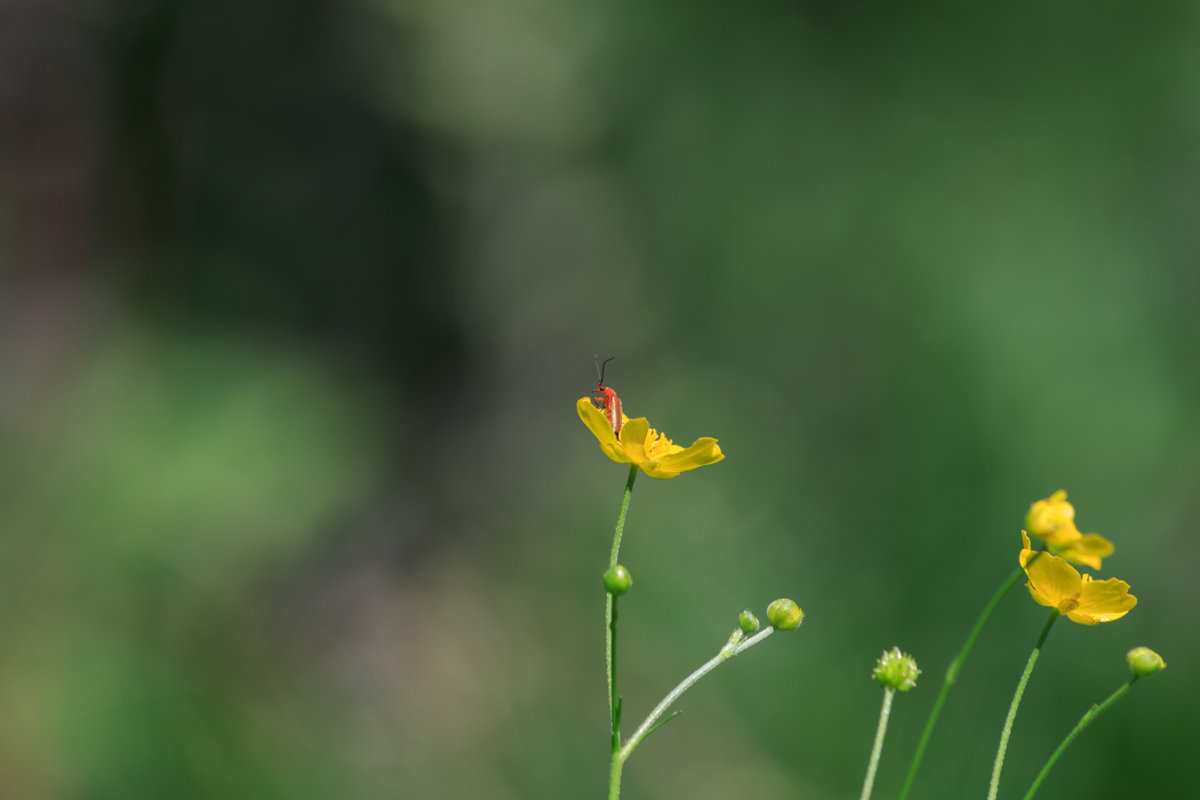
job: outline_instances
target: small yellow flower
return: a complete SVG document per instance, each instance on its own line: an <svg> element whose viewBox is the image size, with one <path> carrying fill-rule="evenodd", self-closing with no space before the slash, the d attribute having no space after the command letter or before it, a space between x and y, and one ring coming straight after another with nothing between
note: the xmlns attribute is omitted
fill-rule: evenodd
<svg viewBox="0 0 1200 800"><path fill-rule="evenodd" d="M635 464L650 477L665 479L674 477L682 472L722 460L724 456L715 438L702 437L685 449L650 427L646 418L625 419L618 438L601 410L597 409L589 397L578 399L577 410L581 419L597 438L601 449L609 458L619 463Z"/></svg>
<svg viewBox="0 0 1200 800"><path fill-rule="evenodd" d="M1068 494L1063 490L1058 490L1049 497L1039 500L1032 504L1027 516L1026 527L1028 531L1039 538L1046 539L1051 538L1062 528L1075 529L1074 517L1075 511L1073 505L1066 500Z"/></svg>
<svg viewBox="0 0 1200 800"><path fill-rule="evenodd" d="M1027 515L1026 525L1029 532L1043 540L1051 552L1073 563L1081 564L1100 571L1102 565L1102 559L1112 554L1114 550L1112 543L1096 533L1081 534L1074 523L1075 508L1066 499L1067 493L1060 489L1049 497L1033 503Z"/></svg>
<svg viewBox="0 0 1200 800"><path fill-rule="evenodd" d="M1023 547L1019 554L1019 562L1029 579L1027 586L1034 600L1042 605L1055 608L1074 622L1087 625L1119 619L1137 604L1137 599L1128 593L1129 584L1114 578L1096 582L1088 575L1082 575L1062 559L1050 553L1043 552L1035 558L1027 533L1022 531Z"/></svg>

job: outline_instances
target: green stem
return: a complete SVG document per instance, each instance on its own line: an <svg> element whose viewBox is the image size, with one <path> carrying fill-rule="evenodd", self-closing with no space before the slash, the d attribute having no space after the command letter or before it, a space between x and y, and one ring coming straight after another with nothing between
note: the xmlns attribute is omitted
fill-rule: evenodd
<svg viewBox="0 0 1200 800"><path fill-rule="evenodd" d="M890 687L885 687L883 700L875 738L864 783L860 800L870 800L874 781L890 716L890 712L895 690Z"/></svg>
<svg viewBox="0 0 1200 800"><path fill-rule="evenodd" d="M621 776L624 761L619 757L619 752L614 751L611 763L609 792L608 796L609 800L618 800L620 794Z"/></svg>
<svg viewBox="0 0 1200 800"><path fill-rule="evenodd" d="M1099 705L1093 705L1083 716L1075 727L1064 739L1050 757L1037 776L1025 795L1023 800L1031 800L1040 785L1058 759L1077 735L1105 710L1118 699L1138 680L1138 675L1133 675L1130 680L1119 688L1108 698Z"/></svg>
<svg viewBox="0 0 1200 800"><path fill-rule="evenodd" d="M616 694L618 683L617 635L618 629L618 612L617 597L610 595L611 616L608 628L609 638L611 644L610 675L610 724L612 743L612 749L614 753L620 749L620 699Z"/></svg>
<svg viewBox="0 0 1200 800"><path fill-rule="evenodd" d="M621 767L624 760L619 758L620 746L620 702L618 691L616 650L617 650L617 619L616 596L606 592L606 671L609 697L612 752L612 763L609 792L610 800L618 800L620 789ZM609 569L617 565L623 530L632 492L639 467L631 464L616 524L610 555Z"/></svg>
<svg viewBox="0 0 1200 800"><path fill-rule="evenodd" d="M608 678L610 713L614 737L616 733L616 711L618 695L618 688L616 678L616 621L615 596L606 592L606 670ZM625 520L638 470L636 464L631 466L616 524L610 556L609 568L615 567L618 562L619 552Z"/></svg>
<svg viewBox="0 0 1200 800"><path fill-rule="evenodd" d="M624 524L635 480L638 474L638 467L631 464L627 481L614 533L614 537L611 549L609 567L613 567L617 565Z"/></svg>
<svg viewBox="0 0 1200 800"><path fill-rule="evenodd" d="M637 746L652 731L660 717L677 699L703 677L721 664L759 643L772 634L775 629L769 626L732 649L724 646L719 653L688 676L660 701L629 739L620 751L619 756L622 762L627 760Z"/></svg>
<svg viewBox="0 0 1200 800"><path fill-rule="evenodd" d="M731 646L732 641L721 649L718 654L692 673L679 684L654 708L627 742L624 748L619 748L619 732L614 733L615 738L610 771L609 800L619 800L621 776L624 762L629 758L635 748L651 733L674 716L660 722L663 713L685 692L701 678L725 661L730 659L763 640L774 632L774 627L768 627L736 646Z"/></svg>
<svg viewBox="0 0 1200 800"><path fill-rule="evenodd" d="M1017 568L996 591L987 605L983 610L969 634L962 648L952 661L947 669L942 686L933 706L907 772L898 800L905 800L911 788L945 701L978 637L999 604L1023 574L1023 569Z"/></svg>
<svg viewBox="0 0 1200 800"><path fill-rule="evenodd" d="M1057 609L1052 609L1049 617L1030 655L1015 692L1004 724L991 778L989 789L988 800L995 800L998 793L999 781L1005 755L1013 724L1024 691L1045 640L1052 626L1059 616Z"/></svg>

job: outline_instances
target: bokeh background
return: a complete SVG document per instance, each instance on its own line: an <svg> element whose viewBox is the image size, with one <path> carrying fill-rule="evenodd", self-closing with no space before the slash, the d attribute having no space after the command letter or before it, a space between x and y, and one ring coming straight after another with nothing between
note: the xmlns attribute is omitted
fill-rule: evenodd
<svg viewBox="0 0 1200 800"><path fill-rule="evenodd" d="M626 471L601 456L573 406L594 385L593 356L617 356L607 373L627 407L680 440L717 435L728 459L673 481L638 481L622 554L637 583L622 607L622 689L631 721L724 642L740 610L791 595L806 609L806 623L715 672L683 699L684 716L647 742L624 771L628 798L844 798L858 795L881 696L868 671L884 647L911 650L926 671L919 687L897 699L875 796L894 797L945 667L988 596L1014 566L1023 514L1033 500L1066 487L1082 526L1117 543L1104 573L1129 580L1141 604L1111 626L1057 625L1030 684L1010 749L1002 795L1018 796L1077 717L1125 680L1124 652L1143 643L1162 652L1170 669L1138 686L1076 742L1042 790L1045 797L1183 797L1194 791L1200 490L1200 225L1200 9L1190 2L887 3L402 0L0 0L0 798L600 798L608 773L600 582ZM1001 606L951 696L913 797L982 797L1005 708L1045 614L1018 589Z"/></svg>

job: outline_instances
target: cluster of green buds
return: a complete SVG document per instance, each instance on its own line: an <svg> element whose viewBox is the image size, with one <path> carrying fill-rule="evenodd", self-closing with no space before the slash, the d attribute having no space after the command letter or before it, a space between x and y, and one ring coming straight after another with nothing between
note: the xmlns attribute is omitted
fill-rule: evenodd
<svg viewBox="0 0 1200 800"><path fill-rule="evenodd" d="M800 607L791 599L781 598L769 604L766 614L768 622L774 630L787 631L796 629L802 622L804 614ZM759 631L761 624L757 616L748 608L739 613L738 625L721 651L725 657L732 657L748 636ZM603 580L606 592L614 597L618 597L627 593L633 585L633 579L627 568L618 564L605 571Z"/></svg>
<svg viewBox="0 0 1200 800"><path fill-rule="evenodd" d="M791 599L779 599L768 605L767 620L773 630L792 630L798 627L804 616L799 606ZM759 631L762 624L751 609L745 609L738 616L738 627L734 630L726 644L722 647L721 654L724 658L732 657L748 636Z"/></svg>

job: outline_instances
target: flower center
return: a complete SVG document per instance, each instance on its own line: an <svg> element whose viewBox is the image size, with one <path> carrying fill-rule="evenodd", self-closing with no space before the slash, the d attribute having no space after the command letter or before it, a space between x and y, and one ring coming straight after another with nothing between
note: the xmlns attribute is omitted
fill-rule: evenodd
<svg viewBox="0 0 1200 800"><path fill-rule="evenodd" d="M652 459L669 453L673 441L665 437L656 430L652 428L648 430L647 443L645 447L647 455Z"/></svg>
<svg viewBox="0 0 1200 800"><path fill-rule="evenodd" d="M1067 598L1064 598L1059 601L1057 605L1057 609L1060 613L1065 614L1073 610L1079 606L1079 596L1078 595Z"/></svg>

